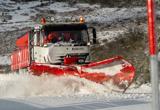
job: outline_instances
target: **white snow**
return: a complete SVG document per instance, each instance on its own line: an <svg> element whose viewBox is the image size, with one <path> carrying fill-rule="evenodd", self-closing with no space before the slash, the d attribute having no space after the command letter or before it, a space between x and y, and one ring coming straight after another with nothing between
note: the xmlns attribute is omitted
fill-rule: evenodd
<svg viewBox="0 0 160 110"><path fill-rule="evenodd" d="M106 42L106 39L108 43L113 41L117 39L115 38L118 38L121 33L122 35L125 31L126 30L122 28L118 30L112 30L102 31L98 31L97 34L97 38L100 43L101 46L102 44L103 46L104 42Z"/></svg>
<svg viewBox="0 0 160 110"><path fill-rule="evenodd" d="M3 55L5 56L0 55L0 65L10 65L11 64L10 57L6 55Z"/></svg>
<svg viewBox="0 0 160 110"><path fill-rule="evenodd" d="M6 9L9 11L7 12L3 12L8 14L5 14L12 17L9 21L8 19L7 22L3 22L0 20L1 25L0 28L0 32L10 31L15 30L21 29L26 27L30 27L33 26L34 23L31 21L31 17L34 16L36 16L37 12L33 7L35 7L41 3L37 1L36 1L24 3L15 3L9 0L5 1L4 3L4 1L0 1L0 5L2 9ZM19 10L16 8L20 7L20 9Z"/></svg>
<svg viewBox="0 0 160 110"><path fill-rule="evenodd" d="M32 1L34 2L22 3L10 3L10 5L2 5L2 8L7 9L10 11L6 13L8 14L6 15L11 15L12 17L12 19L7 21L10 22L16 22L29 21L31 16L35 16L37 14L34 8L33 10L32 7L35 7L41 3L37 1ZM2 4L4 4L4 2L0 2ZM17 8L19 7L20 9L18 10Z"/></svg>
<svg viewBox="0 0 160 110"><path fill-rule="evenodd" d="M36 24L34 22L26 21L27 22L23 21L25 22L20 22L16 23L14 22L1 24L0 27L0 32L4 32L9 31L19 30L27 27L32 27Z"/></svg>
<svg viewBox="0 0 160 110"><path fill-rule="evenodd" d="M0 30L0 32L9 31L25 28L23 27L32 27L35 23L31 21L31 17L35 17L37 13L39 13L40 12L35 9L36 8L40 10L52 10L58 12L58 13L63 12L67 12L76 11L81 7L85 6L87 4L81 4L77 6L73 7L69 6L70 5L64 2L57 2L50 4L49 4L46 6L40 7L36 7L41 4L39 1L25 2L26 3L22 2L18 3L8 0L6 1L0 1L0 5L1 9L6 9L9 11L4 13L6 13L6 15L12 16L11 20L7 20L7 23L3 22L0 20L1 25ZM97 7L98 7L97 5L91 6L93 5L88 5L92 7L92 8ZM60 17L62 20L64 16L60 16ZM17 9L18 7L20 8L19 10ZM43 3L45 3L44 1ZM0 12L1 14L1 10ZM1 16L0 18L1 20ZM67 19L67 16L66 17Z"/></svg>
<svg viewBox="0 0 160 110"><path fill-rule="evenodd" d="M35 17L36 15L37 14L41 12L41 10L48 10L57 12L56 16L53 17L58 18L56 19L60 21L64 21L67 19L78 18L80 15L80 13L78 13L79 9L84 8L88 8L93 10L94 11L90 11L87 15L84 15L86 23L87 22L96 22L110 24L114 22L119 22L123 20L130 19L134 20L136 18L145 17L146 15L146 9L145 7L129 8L101 8L100 5L92 5L83 3L79 3L72 6L71 7L68 3L62 2L55 2L42 7L36 7L42 4L38 1L34 1L25 3L24 2L20 3L15 3L9 0L5 1L7 2L1 1L0 0L0 5L2 9L6 9L10 11L6 14L12 16L12 19L8 21L7 25L4 25L7 23L2 23L1 19L0 22L2 26L0 27L0 31L12 30L16 30L16 28L20 28L20 29L26 26L31 26L30 24L34 25L33 24L35 23L31 22L31 17ZM77 11L77 14L73 15L74 16L66 15L59 15L59 13L69 12L73 12L71 11ZM20 7L20 10L17 10L18 7ZM7 3L10 5L3 5ZM36 8L40 10L39 11L37 10L36 9Z"/></svg>
<svg viewBox="0 0 160 110"><path fill-rule="evenodd" d="M9 20L9 22L18 22L31 20L30 19L31 16L34 16L38 13L34 12L36 11L31 8L34 7L40 4L39 2L33 1L35 2L31 2L22 4L18 4L14 7L17 7L15 8L20 7L20 10L18 10L12 11L8 14L12 16L12 20Z"/></svg>
<svg viewBox="0 0 160 110"><path fill-rule="evenodd" d="M149 84L145 84L140 87L136 88L136 85L132 85L129 90L127 90L126 94L122 94L121 92L114 92L109 89L106 85L99 84L85 79L71 76L63 76L59 77L51 75L36 76L26 73L16 74L10 73L12 74L0 74L0 98L18 98L22 97L26 98L33 97L51 97L55 96L59 97L70 96L78 96L83 97L86 95L94 95L98 97L102 96L107 98L108 99L114 99L131 98L135 99L136 98L142 98L149 99L150 97L151 88Z"/></svg>
<svg viewBox="0 0 160 110"><path fill-rule="evenodd" d="M90 9L100 8L100 5L94 4L95 5L91 5L87 3L77 3L77 5L76 3L74 7L83 8L92 8Z"/></svg>
<svg viewBox="0 0 160 110"><path fill-rule="evenodd" d="M70 7L69 4L68 4L64 2L56 2L46 7L47 8L49 8L49 10L53 10L57 12L69 12L78 10L78 8Z"/></svg>
<svg viewBox="0 0 160 110"><path fill-rule="evenodd" d="M114 22L119 22L123 20L128 20L126 19L135 20L133 19L138 18L145 17L146 15L146 8L144 7L139 7L135 8L102 8L94 11L85 16L87 22L94 22L105 23L110 24Z"/></svg>
<svg viewBox="0 0 160 110"><path fill-rule="evenodd" d="M70 96L96 93L102 93L106 90L105 89L101 84L97 84L93 82L75 77L67 76L58 77L54 76L45 76L47 75L39 76L35 76L28 74L23 73L21 74L15 74L11 73L13 74L0 74L0 96L1 98L8 97L24 97L51 96Z"/></svg>
<svg viewBox="0 0 160 110"><path fill-rule="evenodd" d="M60 77L43 75L44 76L35 76L26 73L16 74L10 73L12 74L0 74L0 107L1 109L10 110L11 107L14 110L22 110L21 106L26 106L23 110L28 110L29 108L50 110L51 108L54 109L60 110L65 109L79 108L79 107L84 110L88 110L88 108L96 110L115 110L119 109L128 110L136 110L133 108L129 108L131 107L135 107L136 109L147 108L146 110L150 108L150 103L148 103L151 99L151 89L150 84L144 84L139 87L135 87L137 86L133 84L126 92L126 93L110 91L110 89L105 85L99 84L83 79L77 77L69 76L64 76Z"/></svg>

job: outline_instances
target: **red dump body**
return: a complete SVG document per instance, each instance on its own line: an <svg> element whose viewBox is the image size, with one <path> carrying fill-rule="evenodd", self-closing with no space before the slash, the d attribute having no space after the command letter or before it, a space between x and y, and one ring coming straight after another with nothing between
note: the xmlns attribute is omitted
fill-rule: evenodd
<svg viewBox="0 0 160 110"><path fill-rule="evenodd" d="M25 48L18 50L12 53L11 58L11 63L12 61L11 66L11 70L14 70L12 71L16 70L27 67L28 65L29 67L29 55L30 57L29 53L28 48Z"/></svg>
<svg viewBox="0 0 160 110"><path fill-rule="evenodd" d="M28 47L28 42L29 32L27 32L27 33L16 40L16 46L20 49L22 49Z"/></svg>
<svg viewBox="0 0 160 110"><path fill-rule="evenodd" d="M28 47L28 42L29 32L26 33L26 34L16 40L16 45L18 48L18 50L14 51L11 55L11 69L12 71L27 67L28 65L29 67L29 57L30 59L29 55L30 57Z"/></svg>

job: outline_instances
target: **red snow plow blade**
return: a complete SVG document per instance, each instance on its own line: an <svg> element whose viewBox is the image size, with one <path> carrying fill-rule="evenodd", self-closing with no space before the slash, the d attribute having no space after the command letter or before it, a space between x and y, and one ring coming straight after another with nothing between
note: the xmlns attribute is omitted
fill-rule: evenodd
<svg viewBox="0 0 160 110"><path fill-rule="evenodd" d="M38 64L34 63L30 66L30 70L36 75L40 75L44 73L56 75L60 76L61 75L72 75L87 79L93 81L97 83L101 83L102 84L108 81L112 81L114 84L115 85L122 89L123 87L123 89L129 86L132 81L133 81L135 74L135 68L129 63L120 56L118 56L113 58L112 58L97 62L89 63L91 64L81 65L68 65L64 66L50 65Z"/></svg>

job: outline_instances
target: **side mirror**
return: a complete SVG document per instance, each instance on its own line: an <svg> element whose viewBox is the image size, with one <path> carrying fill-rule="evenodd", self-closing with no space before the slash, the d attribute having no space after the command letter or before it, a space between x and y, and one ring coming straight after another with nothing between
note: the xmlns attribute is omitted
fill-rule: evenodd
<svg viewBox="0 0 160 110"><path fill-rule="evenodd" d="M96 44L96 37L97 39L96 33L96 29L94 28L92 28L93 38L93 44Z"/></svg>

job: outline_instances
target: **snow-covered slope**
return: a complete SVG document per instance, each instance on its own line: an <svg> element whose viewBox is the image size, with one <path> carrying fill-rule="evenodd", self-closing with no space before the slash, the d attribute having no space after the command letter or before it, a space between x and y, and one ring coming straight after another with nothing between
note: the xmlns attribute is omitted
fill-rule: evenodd
<svg viewBox="0 0 160 110"><path fill-rule="evenodd" d="M94 11L90 13L86 16L88 22L97 22L110 24L114 22L119 22L125 20L134 20L136 18L140 18L146 16L146 8L142 7L138 8L129 8L131 9L127 8L102 8Z"/></svg>
<svg viewBox="0 0 160 110"><path fill-rule="evenodd" d="M81 15L85 15L83 16L85 17L87 22L94 23L99 23L110 24L114 22L114 23L125 20L132 19L132 20L146 16L146 8L142 7L136 8L129 8L131 9L125 8L101 8L100 5L95 5L83 4L81 3L71 6L67 3L63 2L53 2L49 3L47 2L43 2L44 6L41 6L41 2L37 1L27 2L28 3L21 2L19 3L8 0L6 2L1 0L0 3L1 8L0 9L0 23L1 27L0 28L0 32L15 30L24 28L25 27L30 27L34 25L33 19L37 18L37 14L45 15L46 17L49 16L53 16L59 21L66 21L66 19L70 19L77 18ZM7 21L3 22L4 17ZM51 11L55 13L50 13ZM48 16L47 14L48 12Z"/></svg>

